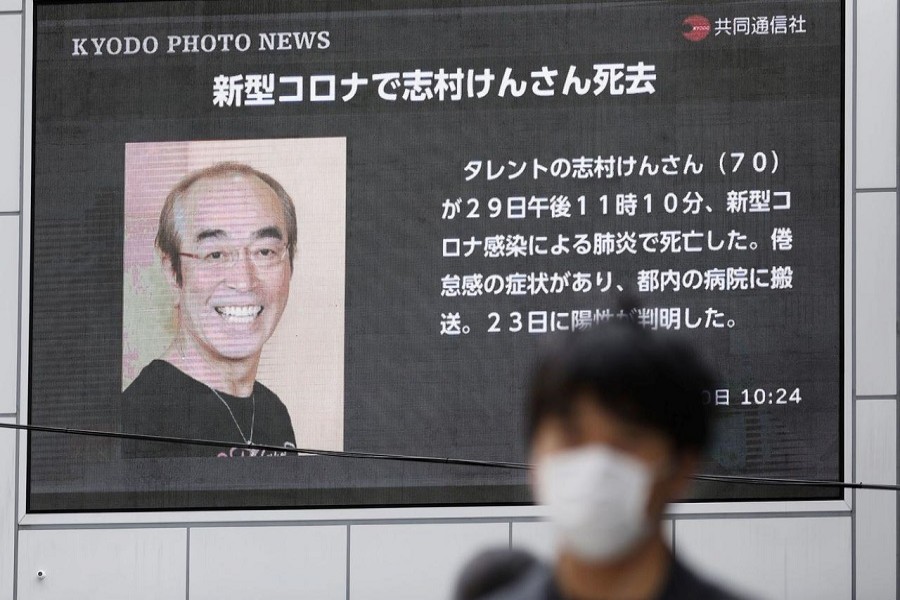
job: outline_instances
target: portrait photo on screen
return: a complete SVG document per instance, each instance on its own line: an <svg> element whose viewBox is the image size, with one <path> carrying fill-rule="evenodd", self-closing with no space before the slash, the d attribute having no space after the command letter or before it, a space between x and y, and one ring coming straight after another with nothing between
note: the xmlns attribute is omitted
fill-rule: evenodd
<svg viewBox="0 0 900 600"><path fill-rule="evenodd" d="M133 433L294 448L344 449L344 318L346 187L346 144L344 138L246 140L128 143L125 149L122 351L123 431ZM131 441L124 446L124 458L265 456L275 451Z"/></svg>

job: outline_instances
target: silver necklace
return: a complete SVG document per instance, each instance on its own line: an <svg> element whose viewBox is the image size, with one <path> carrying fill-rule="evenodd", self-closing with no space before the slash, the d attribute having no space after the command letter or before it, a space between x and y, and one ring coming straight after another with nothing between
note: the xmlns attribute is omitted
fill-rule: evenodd
<svg viewBox="0 0 900 600"><path fill-rule="evenodd" d="M237 420L234 415L232 410L228 404L216 390L210 386L208 387L227 409L233 421L237 428L239 433L245 444L251 445L254 433L255 421L255 393L252 394L252 412L250 433L249 438L245 436Z"/></svg>

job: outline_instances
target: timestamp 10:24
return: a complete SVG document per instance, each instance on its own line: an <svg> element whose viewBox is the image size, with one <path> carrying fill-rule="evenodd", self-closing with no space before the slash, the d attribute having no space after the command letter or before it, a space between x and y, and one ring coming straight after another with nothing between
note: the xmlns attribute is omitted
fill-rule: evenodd
<svg viewBox="0 0 900 600"><path fill-rule="evenodd" d="M761 388L751 389L744 389L740 391L741 400L740 405L745 406L773 404L776 405L799 404L802 400L801 392L799 387L791 389L778 387L780 388L769 390Z"/></svg>

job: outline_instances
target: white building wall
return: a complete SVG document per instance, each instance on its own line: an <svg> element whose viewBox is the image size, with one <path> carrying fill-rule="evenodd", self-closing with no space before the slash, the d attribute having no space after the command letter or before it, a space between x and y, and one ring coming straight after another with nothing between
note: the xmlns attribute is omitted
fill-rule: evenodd
<svg viewBox="0 0 900 600"><path fill-rule="evenodd" d="M445 599L461 563L483 546L511 544L546 553L550 538L544 525L524 512L462 510L445 514L426 511L345 511L332 518L320 511L313 521L275 512L223 515L216 524L179 516L171 522L153 518L141 523L119 519L103 523L93 519L44 520L21 516L19 481L27 465L16 433L0 429L0 599L234 598ZM847 92L848 150L855 149L852 176L847 183L847 287L850 370L848 424L850 480L883 483L897 482L897 114L898 13L896 0L857 0L848 4L850 84ZM759 597L777 599L897 598L897 503L895 492L860 491L849 495L846 509L829 502L827 509L797 510L790 503L772 503L762 511L752 504L696 510L676 507L666 528L676 553L713 577L720 577ZM0 190L0 422L25 422L19 407L19 375L20 322L20 242L23 233L21 181L29 182L22 135L30 115L23 88L28 0L0 0Z"/></svg>

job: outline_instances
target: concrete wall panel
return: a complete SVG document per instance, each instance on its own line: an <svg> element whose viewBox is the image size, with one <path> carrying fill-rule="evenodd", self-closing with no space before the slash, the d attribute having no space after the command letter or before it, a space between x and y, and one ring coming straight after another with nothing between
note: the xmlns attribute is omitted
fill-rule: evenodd
<svg viewBox="0 0 900 600"><path fill-rule="evenodd" d="M230 527L192 528L190 532L190 600L246 600L250 598L276 598L289 596L295 598L314 598L318 600L345 600L347 568L347 526L265 526L261 527Z"/></svg>
<svg viewBox="0 0 900 600"><path fill-rule="evenodd" d="M22 76L22 14L0 14L0 76L5 92L0 95L0 212L18 211L20 206L20 179ZM17 4L16 10L21 10L21 2L7 2L12 9ZM0 4L0 11L9 9Z"/></svg>
<svg viewBox="0 0 900 600"><path fill-rule="evenodd" d="M897 223L896 192L856 193L856 394L861 395L892 395L897 393L897 303L896 299L897 281Z"/></svg>
<svg viewBox="0 0 900 600"><path fill-rule="evenodd" d="M178 528L163 529L28 530L19 532L18 600L110 600L127 598L131 600L183 600L186 596L186 530ZM42 580L36 573L44 570L45 576Z"/></svg>
<svg viewBox="0 0 900 600"><path fill-rule="evenodd" d="M476 553L485 548L509 547L509 525L505 523L465 523L457 524L351 525L350 544L350 600L443 600L448 599L461 569Z"/></svg>
<svg viewBox="0 0 900 600"><path fill-rule="evenodd" d="M856 523L855 534L856 560L856 597L862 599L895 598L897 582L897 496L895 492L875 490L858 490L855 496ZM856 411L857 463L855 480L865 483L891 484L896 482L897 470L897 413L896 400L867 400L857 401Z"/></svg>
<svg viewBox="0 0 900 600"><path fill-rule="evenodd" d="M772 600L846 600L852 596L851 570L852 558L851 521L849 517L769 518L703 519L678 520L675 524L675 551L677 555L706 575L750 596Z"/></svg>
<svg viewBox="0 0 900 600"><path fill-rule="evenodd" d="M898 16L896 1L860 0L850 4L856 5L857 16L856 129L856 189L877 188L892 188L897 186L897 39Z"/></svg>

